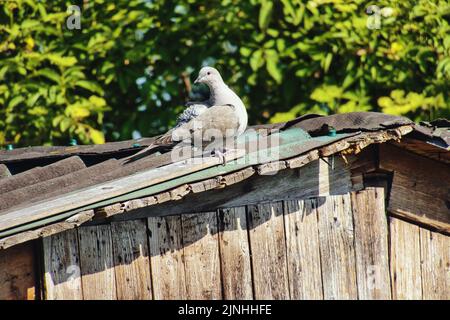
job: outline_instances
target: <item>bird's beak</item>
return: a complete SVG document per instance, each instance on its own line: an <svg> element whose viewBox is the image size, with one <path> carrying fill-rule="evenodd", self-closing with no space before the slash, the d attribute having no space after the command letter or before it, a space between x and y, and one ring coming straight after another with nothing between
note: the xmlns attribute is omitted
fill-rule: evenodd
<svg viewBox="0 0 450 320"><path fill-rule="evenodd" d="M194 84L196 84L201 83L202 77L198 77L194 82Z"/></svg>

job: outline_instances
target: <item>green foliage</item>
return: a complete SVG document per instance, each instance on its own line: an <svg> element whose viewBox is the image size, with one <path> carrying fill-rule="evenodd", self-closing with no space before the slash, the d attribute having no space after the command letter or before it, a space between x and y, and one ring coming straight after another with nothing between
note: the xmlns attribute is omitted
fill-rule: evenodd
<svg viewBox="0 0 450 320"><path fill-rule="evenodd" d="M168 1L124 0L108 1L104 0L78 1L0 0L0 145L10 143L21 145L67 144L72 136L83 143L99 143L130 138L135 130L146 137L160 133L172 126L186 99L199 98L204 89L200 87L191 92L189 81L203 64L216 66L232 88L243 98L248 108L251 123L286 121L297 115L309 112L324 114L372 110L408 116L416 120L450 116L450 34L449 30L450 6L447 1L433 0L377 1L376 5L381 8L380 29L368 29L367 0L249 0L190 0ZM81 30L70 30L65 23L71 14L66 10L72 3L81 7Z"/></svg>

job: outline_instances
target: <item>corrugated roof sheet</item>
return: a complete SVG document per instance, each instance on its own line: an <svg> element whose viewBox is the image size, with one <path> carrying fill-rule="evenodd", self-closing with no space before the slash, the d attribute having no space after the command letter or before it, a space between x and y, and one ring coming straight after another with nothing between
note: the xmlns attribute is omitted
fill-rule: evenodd
<svg viewBox="0 0 450 320"><path fill-rule="evenodd" d="M270 131L272 135L279 135L279 145L269 146L270 150L279 152L280 158L257 157L258 153L252 153L247 144L241 145L245 147L244 161L238 159L228 162L226 166L214 164L203 167L180 167L178 175L169 152L153 154L129 163L124 162L124 158L140 150L151 143L155 138L148 138L90 146L52 147L32 147L0 152L0 238L60 220L83 210L105 206L113 203L150 195L188 183L221 175L262 163L292 158L341 140L351 137L357 137L365 132L376 132L406 126L413 128L412 136L429 144L449 151L448 131L442 122L420 126L414 124L409 119L371 112L365 113L353 113L329 116L306 115L286 123L250 127L259 133L249 130L242 139L255 141ZM124 181L136 179L141 176L156 177L168 167L175 173L163 179L156 179L156 184L149 180L142 184L115 192L114 187ZM332 136L327 134L332 127L337 131L337 136ZM97 192L97 197L89 199L89 190ZM80 195L84 197L75 202ZM27 209L26 216L23 209Z"/></svg>

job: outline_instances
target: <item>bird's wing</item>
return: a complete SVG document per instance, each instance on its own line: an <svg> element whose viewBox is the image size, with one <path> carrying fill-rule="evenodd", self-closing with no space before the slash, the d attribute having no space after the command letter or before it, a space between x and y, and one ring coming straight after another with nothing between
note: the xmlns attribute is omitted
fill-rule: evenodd
<svg viewBox="0 0 450 320"><path fill-rule="evenodd" d="M239 118L235 111L234 106L230 105L221 105L208 108L198 116L186 123L170 130L156 139L151 145L132 156L128 159L128 162L137 160L145 156L153 149L160 147L171 147L185 140L189 140L192 144L197 138L204 142L209 142L213 140L222 139L226 137L231 137L235 135L239 127Z"/></svg>
<svg viewBox="0 0 450 320"><path fill-rule="evenodd" d="M198 116L187 123L173 130L171 134L173 141L180 141L188 139L194 139L198 135L202 141L209 141L221 134L222 138L233 136L235 135L239 126L239 119L235 111L234 105L221 105L219 106L213 106L204 111Z"/></svg>
<svg viewBox="0 0 450 320"><path fill-rule="evenodd" d="M175 127L178 127L186 123L195 118L208 109L209 105L197 103L189 105L177 118L177 123Z"/></svg>

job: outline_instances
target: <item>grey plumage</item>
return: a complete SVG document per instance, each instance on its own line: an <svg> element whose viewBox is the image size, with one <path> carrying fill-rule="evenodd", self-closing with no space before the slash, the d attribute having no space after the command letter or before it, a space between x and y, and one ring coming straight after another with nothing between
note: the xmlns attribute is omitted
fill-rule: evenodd
<svg viewBox="0 0 450 320"><path fill-rule="evenodd" d="M165 134L156 139L150 146L131 157L131 159L139 158L155 147L165 146L170 147L182 141L190 140L191 142L200 140L204 143L217 140L219 134L222 139L238 136L244 132L247 126L248 118L246 110L243 102L224 82L219 72L215 69L211 67L205 67L200 70L199 75L194 83L205 83L210 88L210 96L209 100L199 103L191 103L185 111L178 117L178 121L176 126Z"/></svg>

